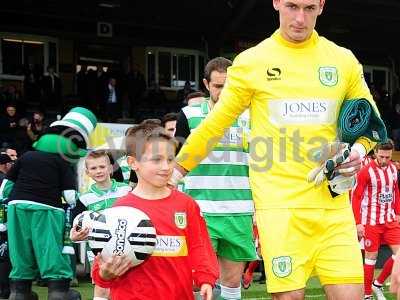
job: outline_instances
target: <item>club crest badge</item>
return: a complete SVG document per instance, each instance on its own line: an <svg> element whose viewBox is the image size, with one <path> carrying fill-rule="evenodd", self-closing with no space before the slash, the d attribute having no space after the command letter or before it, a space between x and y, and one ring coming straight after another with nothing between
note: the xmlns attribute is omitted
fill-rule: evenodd
<svg viewBox="0 0 400 300"><path fill-rule="evenodd" d="M319 79L322 84L326 86L335 86L338 82L338 73L336 67L320 67L319 70Z"/></svg>
<svg viewBox="0 0 400 300"><path fill-rule="evenodd" d="M274 257L272 260L272 266L273 272L275 276L281 278L286 277L291 274L292 270L292 260L290 256L282 256L278 257Z"/></svg>
<svg viewBox="0 0 400 300"><path fill-rule="evenodd" d="M175 215L175 225L180 229L185 229L187 225L187 217L185 212L176 212Z"/></svg>

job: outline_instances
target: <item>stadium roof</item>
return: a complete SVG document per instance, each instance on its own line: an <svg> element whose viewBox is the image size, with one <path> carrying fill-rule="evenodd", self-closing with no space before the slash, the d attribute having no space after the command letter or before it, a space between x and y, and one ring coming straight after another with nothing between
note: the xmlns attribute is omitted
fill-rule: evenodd
<svg viewBox="0 0 400 300"><path fill-rule="evenodd" d="M221 41L240 39L255 41L261 40L271 33L277 27L278 21L277 15L272 6L272 0L207 0L197 1L193 0L167 1L97 0L71 0L67 1L51 0L16 0L12 1L3 1L0 10L0 17L3 22L1 31L24 31L28 30L35 31L35 27L46 28L49 33L64 32L68 36L72 31L84 37L87 27L91 30L97 21L106 21L114 24L115 32L134 38L140 37L145 32L155 32L159 34L169 32L172 39L182 39L197 36L213 37ZM350 47L373 51L394 52L400 50L392 40L400 36L400 0L327 0L325 10L316 27L320 33L341 44Z"/></svg>

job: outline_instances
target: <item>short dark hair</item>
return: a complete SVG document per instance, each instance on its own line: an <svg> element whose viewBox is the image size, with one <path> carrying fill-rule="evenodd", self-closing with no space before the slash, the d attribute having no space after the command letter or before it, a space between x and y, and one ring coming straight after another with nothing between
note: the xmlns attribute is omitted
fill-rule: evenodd
<svg viewBox="0 0 400 300"><path fill-rule="evenodd" d="M125 140L126 148L126 152L128 156L132 156L139 160L140 160L145 150L146 144L152 141L157 140L163 140L172 143L176 150L178 144L176 139L169 136L166 132L164 128L159 125L153 123L149 123L145 124L142 123L132 128L129 132Z"/></svg>
<svg viewBox="0 0 400 300"><path fill-rule="evenodd" d="M385 143L378 143L375 148L376 151L381 150L393 150L394 148L394 144L392 140L391 139L387 139L389 140Z"/></svg>
<svg viewBox="0 0 400 300"><path fill-rule="evenodd" d="M44 112L38 109L37 109L33 111L32 114L32 115L36 114L40 115L44 117Z"/></svg>
<svg viewBox="0 0 400 300"><path fill-rule="evenodd" d="M85 160L85 166L87 167L86 163L88 159L96 159L102 157L106 157L106 161L107 159L109 163L112 164L112 162L110 154L105 150L94 150L89 152Z"/></svg>
<svg viewBox="0 0 400 300"><path fill-rule="evenodd" d="M204 71L204 78L208 81L210 81L212 71L217 71L221 73L226 73L228 68L228 67L232 65L232 61L223 57L218 57L211 59L206 65Z"/></svg>
<svg viewBox="0 0 400 300"><path fill-rule="evenodd" d="M189 100L193 98L204 97L206 97L206 94L200 91L196 91L198 92L193 92L188 94L186 98L186 100Z"/></svg>
<svg viewBox="0 0 400 300"><path fill-rule="evenodd" d="M139 125L147 125L149 124L161 126L162 123L160 119L154 118L149 118L151 119L146 119L142 121Z"/></svg>
<svg viewBox="0 0 400 300"><path fill-rule="evenodd" d="M162 126L165 126L166 123L170 121L177 121L178 117L178 114L174 112L170 112L170 113L165 114L162 119Z"/></svg>
<svg viewBox="0 0 400 300"><path fill-rule="evenodd" d="M17 107L16 103L14 102L8 102L5 106L6 109L10 107L12 107L16 109Z"/></svg>

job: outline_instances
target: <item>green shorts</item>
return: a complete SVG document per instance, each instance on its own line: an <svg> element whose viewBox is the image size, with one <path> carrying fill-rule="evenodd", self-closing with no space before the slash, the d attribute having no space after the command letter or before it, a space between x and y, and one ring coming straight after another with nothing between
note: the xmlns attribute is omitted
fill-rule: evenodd
<svg viewBox="0 0 400 300"><path fill-rule="evenodd" d="M34 280L40 272L41 278L52 280L71 279L73 276L71 265L70 256L62 253L64 232L65 214L63 210L46 206L27 203L13 204L8 206L8 222L9 252L12 265L12 270L9 277L15 280Z"/></svg>
<svg viewBox="0 0 400 300"><path fill-rule="evenodd" d="M232 261L249 261L256 260L257 258L254 240L253 229L253 220L252 215L239 215L237 216L204 216L213 247L219 257L223 257Z"/></svg>

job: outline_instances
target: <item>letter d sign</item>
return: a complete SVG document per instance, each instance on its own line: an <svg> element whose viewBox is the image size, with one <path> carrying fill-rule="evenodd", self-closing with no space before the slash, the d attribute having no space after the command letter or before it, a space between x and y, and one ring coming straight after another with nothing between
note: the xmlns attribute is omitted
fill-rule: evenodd
<svg viewBox="0 0 400 300"><path fill-rule="evenodd" d="M111 23L102 22L98 22L97 25L97 36L102 37L112 37L113 35L113 28Z"/></svg>

